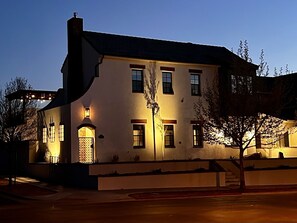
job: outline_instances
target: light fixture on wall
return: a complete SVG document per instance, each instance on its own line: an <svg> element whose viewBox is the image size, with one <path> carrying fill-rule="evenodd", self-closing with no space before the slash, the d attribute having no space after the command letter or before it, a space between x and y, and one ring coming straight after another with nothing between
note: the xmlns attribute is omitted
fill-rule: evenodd
<svg viewBox="0 0 297 223"><path fill-rule="evenodd" d="M85 107L85 113L84 114L85 118L90 118L90 108L89 107Z"/></svg>

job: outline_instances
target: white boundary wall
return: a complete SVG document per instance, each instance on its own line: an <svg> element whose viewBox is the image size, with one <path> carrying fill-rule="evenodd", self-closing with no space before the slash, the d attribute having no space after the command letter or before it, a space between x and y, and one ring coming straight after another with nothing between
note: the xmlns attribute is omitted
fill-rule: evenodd
<svg viewBox="0 0 297 223"><path fill-rule="evenodd" d="M245 176L246 186L251 186L272 185L297 185L297 169L289 169L285 170L265 170L247 171L245 172Z"/></svg>
<svg viewBox="0 0 297 223"><path fill-rule="evenodd" d="M208 187L225 186L225 172L218 173L212 172L210 173L191 173L169 174L145 175L122 176L118 176L98 177L98 190L109 190L132 189L144 189L167 188L187 188L204 187ZM216 181L218 177L218 182Z"/></svg>

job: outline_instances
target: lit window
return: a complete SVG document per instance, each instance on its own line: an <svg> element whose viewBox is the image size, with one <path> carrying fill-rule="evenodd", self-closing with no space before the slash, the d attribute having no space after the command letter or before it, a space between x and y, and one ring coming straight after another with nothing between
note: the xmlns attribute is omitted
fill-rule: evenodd
<svg viewBox="0 0 297 223"><path fill-rule="evenodd" d="M133 147L136 148L145 148L145 129L144 125L133 125Z"/></svg>
<svg viewBox="0 0 297 223"><path fill-rule="evenodd" d="M164 125L164 129L165 133L164 140L165 148L172 148L176 147L174 145L174 130L173 125Z"/></svg>
<svg viewBox="0 0 297 223"><path fill-rule="evenodd" d="M142 93L144 92L143 75L143 70L141 70L133 69L132 72L132 92L137 92Z"/></svg>
<svg viewBox="0 0 297 223"><path fill-rule="evenodd" d="M194 124L196 125L193 125L193 147L198 148L204 147L203 146L203 135L202 126L198 124Z"/></svg>
<svg viewBox="0 0 297 223"><path fill-rule="evenodd" d="M170 72L162 72L162 77L163 93L166 94L173 94L174 92L173 93L172 82L172 73Z"/></svg>
<svg viewBox="0 0 297 223"><path fill-rule="evenodd" d="M231 76L231 92L234 94L240 94L244 95L248 94L252 94L252 77L250 76L232 75Z"/></svg>
<svg viewBox="0 0 297 223"><path fill-rule="evenodd" d="M197 96L195 95L201 95L200 88L200 75L198 74L191 74L191 95Z"/></svg>
<svg viewBox="0 0 297 223"><path fill-rule="evenodd" d="M52 124L50 124L49 134L49 138L50 142L54 142L55 140L55 127L53 122Z"/></svg>
<svg viewBox="0 0 297 223"><path fill-rule="evenodd" d="M60 124L59 129L59 141L62 141L60 142L64 141L64 125L62 124Z"/></svg>
<svg viewBox="0 0 297 223"><path fill-rule="evenodd" d="M43 127L42 135L42 139L43 143L47 143L47 128L45 127Z"/></svg>

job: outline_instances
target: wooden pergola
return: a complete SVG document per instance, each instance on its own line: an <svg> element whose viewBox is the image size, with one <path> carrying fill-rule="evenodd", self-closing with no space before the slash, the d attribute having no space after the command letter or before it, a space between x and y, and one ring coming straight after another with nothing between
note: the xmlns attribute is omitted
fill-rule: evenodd
<svg viewBox="0 0 297 223"><path fill-rule="evenodd" d="M10 101L17 99L28 100L51 100L54 98L55 98L57 92L55 91L34 90L19 90L5 96Z"/></svg>

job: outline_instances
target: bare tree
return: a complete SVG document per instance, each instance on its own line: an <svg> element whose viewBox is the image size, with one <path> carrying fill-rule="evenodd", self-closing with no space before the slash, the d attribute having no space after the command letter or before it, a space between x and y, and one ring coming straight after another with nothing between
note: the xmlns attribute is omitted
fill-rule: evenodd
<svg viewBox="0 0 297 223"><path fill-rule="evenodd" d="M274 107L261 109L261 102L253 88L253 77L238 76L236 77L231 75L231 94L228 93L227 106L222 107L222 98L219 84L215 81L207 86L203 93L203 97L198 102L194 104L194 108L197 120L202 121L204 130L204 140L210 144L222 144L239 150L240 187L241 191L245 189L244 165L243 166L244 153L248 148L256 146L256 137L268 138L272 138L271 143L273 143L285 132L285 127L282 119L276 118L282 107L281 101L283 90L281 86L276 94ZM237 52L238 56L248 62L252 61L249 55L249 50L247 41L240 41L239 47ZM259 69L256 71L258 76L266 77L269 73L269 68L264 59L264 52L262 49L260 56L260 62ZM263 112L265 110L270 112Z"/></svg>
<svg viewBox="0 0 297 223"><path fill-rule="evenodd" d="M249 52L248 41L246 40L242 41L241 39L239 45L237 52L237 55L248 62L252 62L252 60L249 54Z"/></svg>
<svg viewBox="0 0 297 223"><path fill-rule="evenodd" d="M267 63L264 59L264 51L262 48L260 55L259 59L260 59L259 67L257 71L257 76L262 76L267 77L269 74L269 67Z"/></svg>
<svg viewBox="0 0 297 223"><path fill-rule="evenodd" d="M156 95L157 97L157 91L159 83L159 81L157 81L156 68L156 63L154 62L150 62L149 64L148 71L144 76L144 96L146 100L147 104L147 108L151 109L152 114L153 134L154 160L156 160L156 145L155 126L155 115L158 113L159 109L159 104L158 106Z"/></svg>
<svg viewBox="0 0 297 223"><path fill-rule="evenodd" d="M215 82L203 92L203 98L194 104L194 108L197 120L202 121L204 130L204 140L210 144L222 144L239 150L240 170L240 189L244 191L245 187L244 168L243 162L245 150L255 146L257 136L278 138L284 131L283 121L270 115L256 112L257 108L255 107L254 113L244 113L240 114L236 112L232 114L232 110L223 114L220 107L221 101L218 91L219 87ZM252 105L250 104L246 105L243 103L248 103L248 100L244 100L241 96L234 107L244 106L256 106L258 104Z"/></svg>
<svg viewBox="0 0 297 223"><path fill-rule="evenodd" d="M37 106L35 102L26 98L19 98L17 97L13 99L6 97L9 95L20 90L29 90L33 88L28 84L26 79L17 77L6 84L4 92L0 89L0 135L1 141L7 143L8 147L9 161L10 165L9 180L9 185L12 186L13 166L14 162L16 166L16 151L15 142L21 141L25 140L36 139L37 116L36 112L37 110ZM13 173L16 174L16 168Z"/></svg>
<svg viewBox="0 0 297 223"><path fill-rule="evenodd" d="M1 132L0 136L2 141L7 142L12 142L32 139L36 139L36 123L37 125L36 114L37 106L35 101L30 100L26 98L20 99L9 100L6 96L10 94L19 90L28 90L33 89L24 78L17 77L6 84L4 92L0 89L0 126Z"/></svg>

